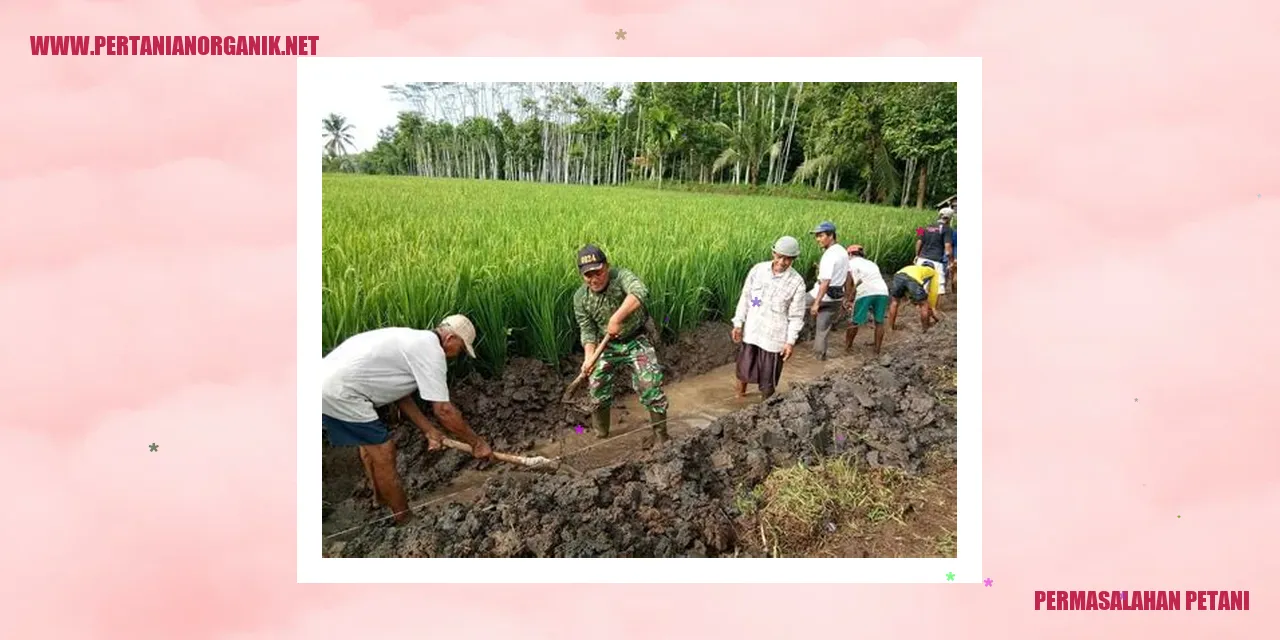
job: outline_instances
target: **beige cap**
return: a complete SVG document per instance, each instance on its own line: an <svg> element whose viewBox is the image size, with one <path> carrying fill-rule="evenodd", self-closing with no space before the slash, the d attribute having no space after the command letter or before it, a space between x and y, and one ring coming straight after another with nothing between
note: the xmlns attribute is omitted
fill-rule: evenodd
<svg viewBox="0 0 1280 640"><path fill-rule="evenodd" d="M476 331L474 326L468 318L460 314L448 316L440 323L440 327L446 328L458 336L463 340L466 350L471 357L475 359L476 355L473 344L476 338Z"/></svg>
<svg viewBox="0 0 1280 640"><path fill-rule="evenodd" d="M800 253L800 247L798 242L794 237L788 236L781 236L775 243L772 248L773 251L787 257L797 257Z"/></svg>

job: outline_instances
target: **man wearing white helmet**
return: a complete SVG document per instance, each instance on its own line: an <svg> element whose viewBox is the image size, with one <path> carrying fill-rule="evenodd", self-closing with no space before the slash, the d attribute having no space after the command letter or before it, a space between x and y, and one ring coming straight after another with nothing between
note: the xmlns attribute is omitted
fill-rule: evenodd
<svg viewBox="0 0 1280 640"><path fill-rule="evenodd" d="M387 426L378 416L377 409L393 404L420 429L428 441L428 450L441 449L443 436L419 409L414 397L415 392L432 405L433 414L447 430L472 447L474 458L486 460L493 456L489 445L472 431L455 405L450 402L446 382L447 360L456 358L464 351L474 358L475 327L464 315L454 315L444 319L435 329L384 328L353 335L324 356L321 366L323 430L333 446L357 446L377 502L390 508L397 523L403 523L411 517L405 494L396 467L394 440Z"/></svg>
<svg viewBox="0 0 1280 640"><path fill-rule="evenodd" d="M757 263L748 271L733 320L732 339L741 345L737 358L737 397L744 397L748 384L756 384L764 398L770 397L776 390L784 362L790 358L804 322L806 301L804 278L791 267L800 252L799 242L791 236L782 236L772 246L772 260Z"/></svg>

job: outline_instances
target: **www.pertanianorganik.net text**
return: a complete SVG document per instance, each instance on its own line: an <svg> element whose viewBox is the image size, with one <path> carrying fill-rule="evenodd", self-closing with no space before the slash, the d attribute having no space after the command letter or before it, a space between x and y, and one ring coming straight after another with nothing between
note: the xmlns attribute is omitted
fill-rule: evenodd
<svg viewBox="0 0 1280 640"><path fill-rule="evenodd" d="M74 56L89 55L142 55L187 56L192 55L315 56L319 36L61 36L30 36L32 55Z"/></svg>

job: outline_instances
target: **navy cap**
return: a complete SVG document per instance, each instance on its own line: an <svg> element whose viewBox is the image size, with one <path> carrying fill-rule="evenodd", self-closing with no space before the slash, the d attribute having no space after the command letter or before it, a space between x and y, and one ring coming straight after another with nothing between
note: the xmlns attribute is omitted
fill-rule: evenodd
<svg viewBox="0 0 1280 640"><path fill-rule="evenodd" d="M812 232L813 234L822 233L836 233L836 227L834 223L829 221L822 221Z"/></svg>
<svg viewBox="0 0 1280 640"><path fill-rule="evenodd" d="M585 273L603 266L606 262L606 257L602 250L592 244L588 244L578 251L578 266L580 273Z"/></svg>

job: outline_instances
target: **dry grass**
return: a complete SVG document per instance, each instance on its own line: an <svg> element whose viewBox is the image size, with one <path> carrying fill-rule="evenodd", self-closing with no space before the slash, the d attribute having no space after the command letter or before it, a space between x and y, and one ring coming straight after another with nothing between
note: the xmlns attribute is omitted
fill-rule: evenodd
<svg viewBox="0 0 1280 640"><path fill-rule="evenodd" d="M929 380L935 398L938 402L952 406L956 405L957 382L958 374L957 368L951 364L939 366L932 371Z"/></svg>
<svg viewBox="0 0 1280 640"><path fill-rule="evenodd" d="M746 515L755 515L762 531L765 546L775 555L803 555L818 543L824 534L837 531L860 532L887 522L901 522L912 501L910 497L922 487L923 479L910 477L894 468L861 469L845 458L835 458L818 467L799 465L776 470L750 493L739 498L739 510Z"/></svg>
<svg viewBox="0 0 1280 640"><path fill-rule="evenodd" d="M949 530L940 535L931 538L933 549L939 557L956 557L956 536L954 530Z"/></svg>
<svg viewBox="0 0 1280 640"><path fill-rule="evenodd" d="M774 470L765 481L746 492L740 487L734 502L753 538L770 557L955 557L955 519L954 463L948 465L940 451L926 455L928 473L915 477L895 468L867 469L847 458L833 458L814 468L802 464Z"/></svg>

